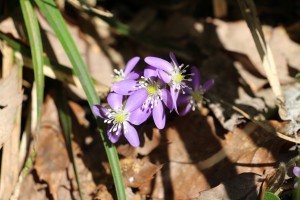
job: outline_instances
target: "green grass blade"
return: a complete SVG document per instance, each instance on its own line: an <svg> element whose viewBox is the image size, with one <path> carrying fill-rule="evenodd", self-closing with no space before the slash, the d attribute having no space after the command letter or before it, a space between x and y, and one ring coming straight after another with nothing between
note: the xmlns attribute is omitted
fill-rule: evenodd
<svg viewBox="0 0 300 200"><path fill-rule="evenodd" d="M34 72L34 76L36 84L37 90L37 125L36 130L38 134L39 131L41 122L42 112L42 108L44 92L44 84L43 61L43 50L42 43L39 26L36 16L35 16L33 8L31 2L28 0L20 0L20 4L26 27L29 39L29 41L31 49L31 54L33 62Z"/></svg>
<svg viewBox="0 0 300 200"><path fill-rule="evenodd" d="M83 200L82 191L79 178L77 167L73 150L72 145L71 139L72 127L72 123L69 109L67 101L67 99L63 90L57 90L57 92L55 96L55 101L56 101L59 113L59 116L62 127L65 137L66 144L70 159L72 163L73 168L80 195L80 199ZM60 82L57 86L57 88L62 88L63 86Z"/></svg>
<svg viewBox="0 0 300 200"><path fill-rule="evenodd" d="M35 1L43 15L44 15L56 34L69 58L72 65L75 73L79 79L81 83L87 97L90 108L94 105L99 103L99 99L90 76L78 50L67 28L63 18L60 12L55 4L53 0L35 0ZM106 152L110 165L116 188L118 199L126 199L124 184L122 174L120 168L118 156L115 146L108 141L105 136L102 129L100 131L100 135L103 141ZM101 123L98 119L98 124L101 125Z"/></svg>
<svg viewBox="0 0 300 200"><path fill-rule="evenodd" d="M99 99L97 94L93 86L92 80L83 61L76 45L67 27L61 14L53 0L34 0L38 6L40 10L47 20L53 29L64 49L73 67L75 74L78 76L87 96L90 106L99 103Z"/></svg>

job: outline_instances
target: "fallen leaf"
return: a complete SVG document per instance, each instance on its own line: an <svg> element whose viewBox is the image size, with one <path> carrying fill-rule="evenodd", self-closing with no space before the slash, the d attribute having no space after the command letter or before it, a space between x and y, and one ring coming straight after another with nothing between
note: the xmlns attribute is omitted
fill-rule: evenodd
<svg viewBox="0 0 300 200"><path fill-rule="evenodd" d="M289 38L287 33L285 29L281 26L273 28L271 26L263 25L262 27L266 40L271 48L279 75L279 79L281 83L287 83L292 81L292 78L290 76L288 66L291 66L296 69L300 70L300 62L298 56L300 50L300 46ZM218 20L214 20L213 24L214 23L217 27L217 33L219 37L221 42L226 50L240 53L248 56L250 60L256 69L259 73L265 76L265 72L263 68L261 60L258 53L254 42L249 29L244 21L232 22L229 23Z"/></svg>
<svg viewBox="0 0 300 200"><path fill-rule="evenodd" d="M155 128L153 128L152 124L140 127L137 127L137 131L142 134L140 134L141 145L140 146L135 148L130 145L126 142L127 144L117 146L118 153L126 157L137 157L135 156L140 155L146 156L148 155L160 145L161 140L161 136L159 130Z"/></svg>
<svg viewBox="0 0 300 200"><path fill-rule="evenodd" d="M296 84L290 85L291 86L285 88L283 92L283 97L284 95L285 102L280 102L279 107L279 114L281 118L282 119L288 122L288 123L285 129L284 133L291 136L292 135L297 133L300 128L300 84L298 83L294 83Z"/></svg>
<svg viewBox="0 0 300 200"><path fill-rule="evenodd" d="M11 134L13 129L16 116L17 110L22 101L22 96L23 92L19 90L18 77L17 79L18 73L18 68L16 67L11 71L10 75L5 78L0 80L0 104L2 107L2 109L0 109L0 147L8 140Z"/></svg>
<svg viewBox="0 0 300 200"><path fill-rule="evenodd" d="M25 178L22 183L22 185L20 189L21 192L22 190L21 194L18 199L21 200L34 200L47 199L47 191L44 189L48 186L44 183L38 182L36 180L37 176L32 173L29 173Z"/></svg>
<svg viewBox="0 0 300 200"><path fill-rule="evenodd" d="M93 195L93 199L96 200L113 200L113 197L112 196L108 191L105 185L101 184L97 186L96 193L97 194Z"/></svg>
<svg viewBox="0 0 300 200"><path fill-rule="evenodd" d="M276 158L284 141L276 138L271 134L251 123L243 128L236 128L234 132L229 132L224 135L224 130L220 129L214 124L214 120L209 115L205 118L195 112L176 120L168 124L164 130L160 130L162 141L167 140L169 143L163 144L149 154L151 162L164 165L153 181L152 198L161 198L188 199L196 197L202 191L215 187L223 182L233 178L240 174L249 172L261 175L265 173L270 173L276 165Z"/></svg>
<svg viewBox="0 0 300 200"><path fill-rule="evenodd" d="M68 168L70 162L63 137L62 131L60 127L58 116L57 109L51 96L48 95L46 98L43 110L42 121L39 138L36 149L37 154L34 166L36 170L40 180L44 180L48 185L50 193L54 199L58 199L58 193L61 182L66 173L66 169Z"/></svg>
<svg viewBox="0 0 300 200"><path fill-rule="evenodd" d="M148 161L147 157L142 158L144 159L126 158L121 160L120 162L125 184L128 187L132 187L137 188L149 182L154 176L157 172L159 170L162 168L162 165L156 165Z"/></svg>
<svg viewBox="0 0 300 200"><path fill-rule="evenodd" d="M259 192L260 186L262 182L262 179L260 175L252 173L243 173L238 176L219 185L211 189L201 192L200 193L198 197L192 199L197 200L212 200L210 199L219 200L223 200L240 199L247 200L258 199L259 197Z"/></svg>

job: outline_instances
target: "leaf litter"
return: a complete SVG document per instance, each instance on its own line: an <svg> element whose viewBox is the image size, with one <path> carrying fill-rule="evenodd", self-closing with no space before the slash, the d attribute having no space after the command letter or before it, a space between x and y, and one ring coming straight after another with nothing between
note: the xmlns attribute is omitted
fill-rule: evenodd
<svg viewBox="0 0 300 200"><path fill-rule="evenodd" d="M179 61L198 66L204 81L212 77L215 81L215 85L207 96L206 104L200 110L179 118L172 113L168 114L169 120L163 130L154 129L154 122L150 121L138 128L141 144L137 149L127 144L125 140L120 141L117 146L128 199L255 199L261 197L266 189L272 186L272 179L280 178L278 171L283 172L285 181L280 181L279 188L287 182L292 182L287 174L288 167L283 169L279 163L287 162L296 155L294 144L277 137L269 131L234 110L234 105L254 118L262 120L272 128L290 135L299 129L299 126L289 127L289 123L284 122L277 116L275 97L271 98L268 82L248 27L244 21L227 21L209 17L202 18L183 11L188 4L174 3L170 10L163 6L158 6L158 10L148 5L143 6L135 4L139 9L138 14L132 14L132 8L122 3L118 6L112 3L115 7L116 17L123 19L133 30L146 36L154 36L162 41L174 43L189 51L174 50L178 55ZM54 87L48 86L44 103L43 124L36 148L37 156L31 170L22 183L20 199L79 199L78 188L66 148L55 104L50 92ZM172 50L130 40L125 37L99 18L95 19L71 6L65 8L66 20L94 79L106 86L111 86L111 74L114 69L122 68L129 58L137 55L141 56L158 55L166 58L168 52ZM85 97L77 88L65 85L72 113L73 135L72 143L83 193L85 199L115 199L114 186L106 156L103 147L99 145L100 139L90 110L84 101ZM289 38L297 28L297 24L291 27L263 25L263 31L274 55L282 86L289 84L290 89L284 89L284 94L292 96L291 101L287 106L288 120L298 119L298 84L292 84L295 73L300 69L298 54L300 48L298 42ZM68 66L70 65L57 40L51 32L51 28L45 24L39 16L48 41L46 52L47 56ZM0 112L5 112L11 105L20 103L22 94L15 91L13 98L9 95L13 87L11 83L1 99L12 98L0 103L1 107ZM0 122L6 126L12 123L14 111L10 111L0 117ZM0 24L1 30L7 26L10 34L17 35L11 21L7 20ZM97 8L104 9L106 5L98 4ZM171 14L162 17L161 11ZM3 121L11 119L10 123ZM106 94L104 90L98 92Z"/></svg>

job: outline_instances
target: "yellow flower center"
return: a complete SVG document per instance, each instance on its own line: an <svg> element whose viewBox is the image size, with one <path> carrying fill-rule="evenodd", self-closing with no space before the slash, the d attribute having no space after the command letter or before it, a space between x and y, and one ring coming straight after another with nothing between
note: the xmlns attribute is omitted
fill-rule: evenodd
<svg viewBox="0 0 300 200"><path fill-rule="evenodd" d="M158 89L156 85L153 85L151 84L146 87L147 91L150 96L157 94Z"/></svg>
<svg viewBox="0 0 300 200"><path fill-rule="evenodd" d="M179 73L177 74L178 73L174 74L173 79L173 81L176 83L180 83L183 79L184 81L184 76L181 74Z"/></svg>
<svg viewBox="0 0 300 200"><path fill-rule="evenodd" d="M118 113L117 114L115 118L115 121L118 123L123 123L126 119L126 117L124 113L120 112Z"/></svg>
<svg viewBox="0 0 300 200"><path fill-rule="evenodd" d="M122 76L115 75L117 76L114 76L113 80L114 82L118 82L124 80L124 77Z"/></svg>
<svg viewBox="0 0 300 200"><path fill-rule="evenodd" d="M197 102L201 102L203 98L203 92L199 91L195 91L191 93L191 96L193 100Z"/></svg>

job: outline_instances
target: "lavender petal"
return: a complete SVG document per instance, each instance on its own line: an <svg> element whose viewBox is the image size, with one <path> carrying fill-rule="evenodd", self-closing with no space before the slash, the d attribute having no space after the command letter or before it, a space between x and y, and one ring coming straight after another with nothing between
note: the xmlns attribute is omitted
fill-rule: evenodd
<svg viewBox="0 0 300 200"><path fill-rule="evenodd" d="M126 104L124 109L129 112L131 112L142 106L142 105L146 100L148 96L148 93L146 89L142 88L143 89L139 89L136 91L131 95L129 97L127 100Z"/></svg>
<svg viewBox="0 0 300 200"><path fill-rule="evenodd" d="M107 101L110 107L115 110L123 108L122 107L122 105L123 95L122 95L115 93L110 93L107 97Z"/></svg>
<svg viewBox="0 0 300 200"><path fill-rule="evenodd" d="M300 167L296 166L293 168L293 173L296 177L300 178Z"/></svg>
<svg viewBox="0 0 300 200"><path fill-rule="evenodd" d="M118 94L125 95L129 95L133 93L137 88L138 82L135 80L121 80L123 81L115 82L112 87L112 91L113 91Z"/></svg>
<svg viewBox="0 0 300 200"><path fill-rule="evenodd" d="M189 103L185 105L185 107L184 105L182 109L179 109L179 115L182 116L186 115L188 113L192 110L192 105Z"/></svg>
<svg viewBox="0 0 300 200"><path fill-rule="evenodd" d="M170 52L169 55L175 67L178 68L179 67L176 57L173 52Z"/></svg>
<svg viewBox="0 0 300 200"><path fill-rule="evenodd" d="M168 73L164 72L166 71L158 70L158 72L157 72L159 77L163 82L168 83L171 81L171 77Z"/></svg>
<svg viewBox="0 0 300 200"><path fill-rule="evenodd" d="M139 61L140 59L140 57L134 57L128 61L126 65L125 70L124 72L125 76L130 73Z"/></svg>
<svg viewBox="0 0 300 200"><path fill-rule="evenodd" d="M205 92L209 90L214 84L214 80L212 79L211 79L207 81L202 85L202 88L204 91Z"/></svg>
<svg viewBox="0 0 300 200"><path fill-rule="evenodd" d="M157 71L157 69L155 67L149 66L145 68L144 71L144 76L145 78L156 77L158 76Z"/></svg>
<svg viewBox="0 0 300 200"><path fill-rule="evenodd" d="M191 111L192 107L191 102L190 104L191 96L189 95L179 95L179 96L177 100L177 105L179 113L180 116L184 116L185 115L189 112Z"/></svg>
<svg viewBox="0 0 300 200"><path fill-rule="evenodd" d="M135 125L139 125L146 121L149 117L151 115L152 111L150 108L146 108L142 109L143 108L139 108L131 112L130 116L129 117L129 122L130 122Z"/></svg>
<svg viewBox="0 0 300 200"><path fill-rule="evenodd" d="M127 80L135 80L139 78L140 76L141 75L137 72L133 71L133 72L128 73L125 78Z"/></svg>
<svg viewBox="0 0 300 200"><path fill-rule="evenodd" d="M146 63L154 67L165 71L170 73L171 72L173 71L173 68L171 64L167 61L163 59L156 57L146 57L144 60Z"/></svg>
<svg viewBox="0 0 300 200"><path fill-rule="evenodd" d="M174 87L176 86L172 85L170 87L171 95L173 103L173 107L178 114L177 101L179 93L179 90Z"/></svg>
<svg viewBox="0 0 300 200"><path fill-rule="evenodd" d="M157 128L159 129L163 129L165 126L166 118L162 102L160 101L159 100L156 106L154 106L153 111L153 119Z"/></svg>
<svg viewBox="0 0 300 200"><path fill-rule="evenodd" d="M108 126L108 138L112 143L116 143L119 139L122 134L122 130L121 128L119 129L115 132L109 131L111 130L111 126Z"/></svg>
<svg viewBox="0 0 300 200"><path fill-rule="evenodd" d="M162 95L162 99L164 103L170 111L170 113L173 109L173 103L172 98L170 92L166 89L161 89Z"/></svg>
<svg viewBox="0 0 300 200"><path fill-rule="evenodd" d="M107 117L108 109L100 105L94 105L92 108L94 114L98 116L103 119L106 119Z"/></svg>
<svg viewBox="0 0 300 200"><path fill-rule="evenodd" d="M128 142L134 147L136 147L140 145L140 143L137 131L136 130L130 123L126 122L124 122L125 132L124 130L124 135Z"/></svg>
<svg viewBox="0 0 300 200"><path fill-rule="evenodd" d="M200 85L201 78L199 70L194 66L191 67L191 72L194 74L192 78L192 87L194 90L198 90Z"/></svg>

